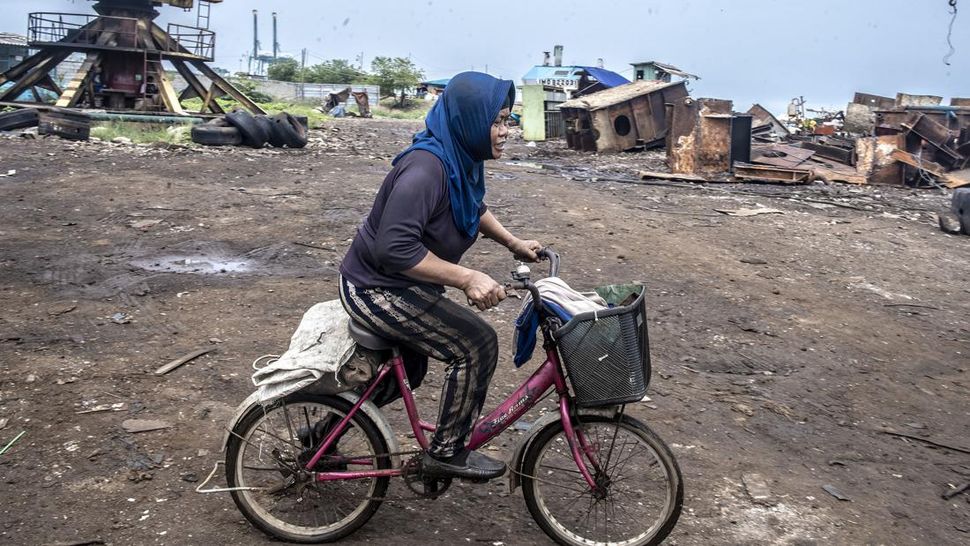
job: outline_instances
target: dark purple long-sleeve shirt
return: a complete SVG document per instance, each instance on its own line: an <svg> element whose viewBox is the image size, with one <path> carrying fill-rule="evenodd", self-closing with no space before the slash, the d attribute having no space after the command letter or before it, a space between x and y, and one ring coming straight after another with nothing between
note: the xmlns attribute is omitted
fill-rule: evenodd
<svg viewBox="0 0 970 546"><path fill-rule="evenodd" d="M419 264L429 251L444 260L456 264L477 238L467 238L457 227L452 215L447 175L440 160L432 153L417 149L403 157L386 177L377 195L370 213L358 230L357 234L340 267L340 273L358 288L402 288L423 284L443 290L442 286L416 280L401 273ZM483 203L480 214L487 210Z"/></svg>

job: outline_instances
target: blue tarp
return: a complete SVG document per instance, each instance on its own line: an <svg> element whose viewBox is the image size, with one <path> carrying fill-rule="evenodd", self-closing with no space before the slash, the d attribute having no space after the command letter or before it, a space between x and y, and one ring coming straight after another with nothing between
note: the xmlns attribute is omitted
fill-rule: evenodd
<svg viewBox="0 0 970 546"><path fill-rule="evenodd" d="M602 68L594 67L580 67L588 73L592 77L607 87L610 88L630 83L631 82L619 74Z"/></svg>

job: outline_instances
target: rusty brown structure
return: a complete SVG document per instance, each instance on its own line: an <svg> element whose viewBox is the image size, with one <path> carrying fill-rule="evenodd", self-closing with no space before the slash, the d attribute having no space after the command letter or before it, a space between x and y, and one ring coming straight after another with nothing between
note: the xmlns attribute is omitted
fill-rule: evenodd
<svg viewBox="0 0 970 546"><path fill-rule="evenodd" d="M576 150L606 152L619 152L643 146L647 148L664 144L667 135L666 104L684 99L689 95L684 82L669 83L652 81L638 81L569 100L561 104L560 108L566 128L566 138L568 147Z"/></svg>
<svg viewBox="0 0 970 546"><path fill-rule="evenodd" d="M735 161L748 163L751 155L751 115L732 113L733 101L706 98L696 99L686 97L668 105L669 132L667 139L667 159L672 173L715 175L730 172Z"/></svg>
<svg viewBox="0 0 970 546"><path fill-rule="evenodd" d="M160 13L154 8L165 5L186 9L193 8L194 0L97 0L93 7L96 14L30 13L28 23L28 46L37 52L0 75L0 85L13 81L0 95L0 103L30 106L38 103L18 101L25 91L32 91L35 99L39 96L35 88L47 89L57 95L56 107L96 106L115 111L163 112L169 114L186 114L179 100L196 96L204 99L199 113L224 114L215 98L228 94L254 113L265 113L260 107L208 65L214 58L215 33L207 29L175 24L163 28L154 22ZM62 89L51 76L52 71L74 53L85 57L66 87ZM164 66L171 65L186 81L189 87L181 93L176 92ZM208 87L203 84L197 72L212 82ZM199 0L208 3L218 3L223 0Z"/></svg>

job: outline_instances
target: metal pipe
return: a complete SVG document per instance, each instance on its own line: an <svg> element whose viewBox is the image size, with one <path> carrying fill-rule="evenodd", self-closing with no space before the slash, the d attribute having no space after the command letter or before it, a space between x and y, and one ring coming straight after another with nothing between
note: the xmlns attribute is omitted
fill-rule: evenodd
<svg viewBox="0 0 970 546"><path fill-rule="evenodd" d="M554 45L554 66L558 67L562 66L563 46L561 45Z"/></svg>
<svg viewBox="0 0 970 546"><path fill-rule="evenodd" d="M277 13L273 11L272 15L273 19L273 58L276 59L278 58L279 47L277 29Z"/></svg>
<svg viewBox="0 0 970 546"><path fill-rule="evenodd" d="M141 123L170 124L197 124L202 123L206 120L200 117L184 116L169 116L138 114L133 114L85 111L92 121L111 121Z"/></svg>
<svg viewBox="0 0 970 546"><path fill-rule="evenodd" d="M255 9L253 9L253 58L257 59L259 55L258 26L258 11Z"/></svg>

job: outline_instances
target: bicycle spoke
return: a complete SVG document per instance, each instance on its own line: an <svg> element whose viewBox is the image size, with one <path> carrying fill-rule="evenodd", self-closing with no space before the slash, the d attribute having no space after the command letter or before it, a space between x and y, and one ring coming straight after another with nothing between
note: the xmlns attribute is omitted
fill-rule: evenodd
<svg viewBox="0 0 970 546"><path fill-rule="evenodd" d="M540 474L551 484L548 488L541 482L526 484L526 500L533 515L549 524L552 537L561 542L601 545L620 542L657 543L650 537L663 530L663 522L679 513L673 510L669 472L648 438L634 428L620 421L593 417L583 423L581 434L586 444L584 460L588 457L590 471L598 484L597 488L589 488L570 452L562 429L536 446L539 455L527 460L525 471ZM532 504L531 498L538 499L539 505ZM576 483L583 485L577 491ZM661 473L656 471L662 465Z"/></svg>

